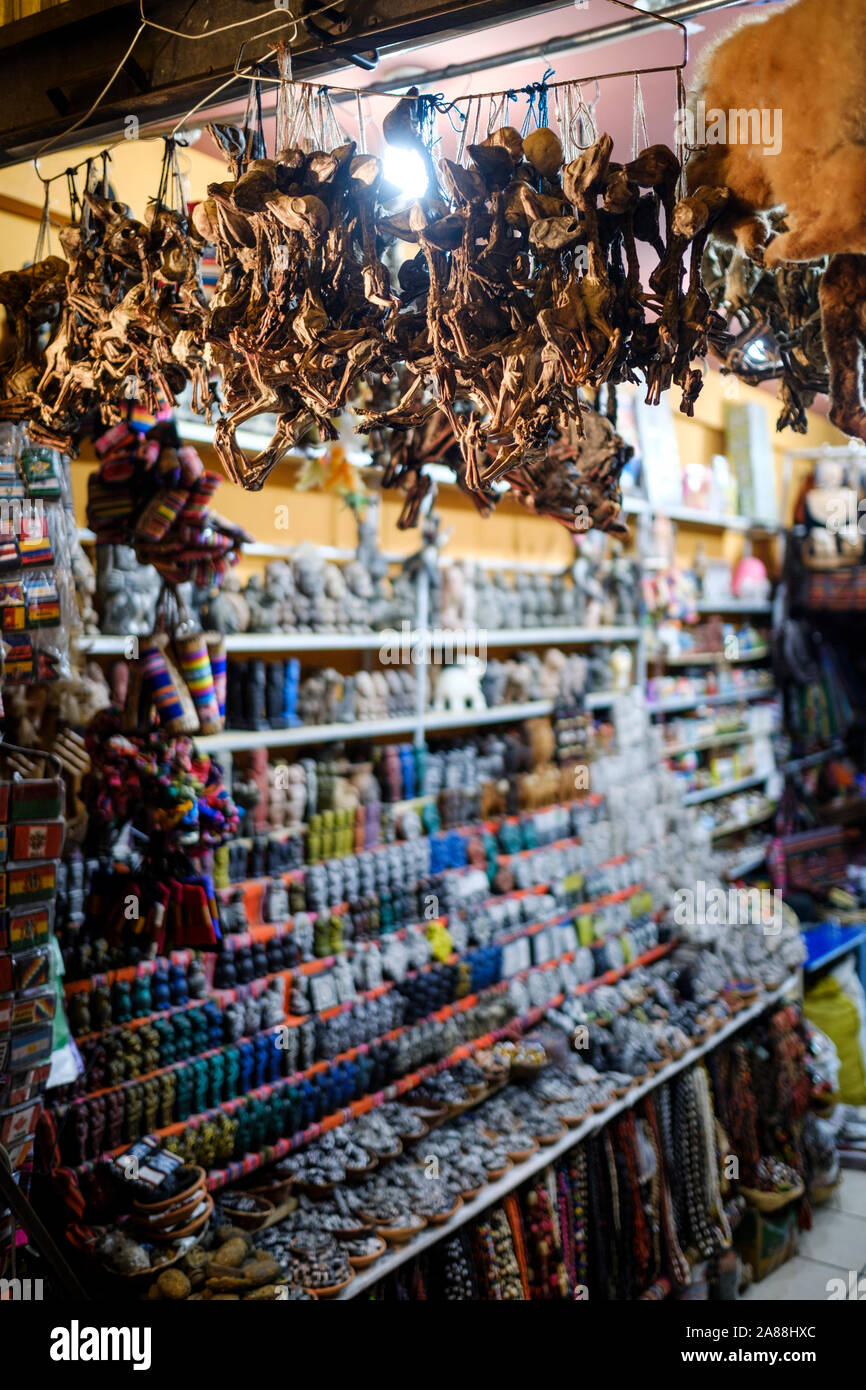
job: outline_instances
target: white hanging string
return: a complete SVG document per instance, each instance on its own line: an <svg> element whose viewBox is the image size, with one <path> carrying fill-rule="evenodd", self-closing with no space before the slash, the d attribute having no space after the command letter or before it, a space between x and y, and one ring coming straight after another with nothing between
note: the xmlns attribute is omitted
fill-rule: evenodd
<svg viewBox="0 0 866 1390"><path fill-rule="evenodd" d="M487 135L488 139L500 122L500 114L505 98L498 98L494 95L490 95L488 99Z"/></svg>
<svg viewBox="0 0 866 1390"><path fill-rule="evenodd" d="M291 49L287 43L281 42L277 50L277 63L280 80L277 97L276 116L275 153L279 153L288 147L290 132L295 106L295 90L292 78L292 70Z"/></svg>
<svg viewBox="0 0 866 1390"><path fill-rule="evenodd" d="M578 114L578 134L577 138L581 149L585 149L596 142L600 136L595 116L595 109L600 97L600 86L596 80L596 94L592 102L588 104L583 97L581 84L577 83L577 91L579 99Z"/></svg>
<svg viewBox="0 0 866 1390"><path fill-rule="evenodd" d="M680 173L677 186L677 198L683 198L686 193L686 182L685 167L689 152L687 148L686 135L686 93L682 70L677 70L677 112L675 142L675 153L680 165Z"/></svg>
<svg viewBox="0 0 866 1390"><path fill-rule="evenodd" d="M468 141L468 133L472 111L472 105L475 98L469 97L468 102L467 109L465 118L462 122L460 135L457 149L456 162L460 165L464 165L467 159L466 152L466 148Z"/></svg>
<svg viewBox="0 0 866 1390"><path fill-rule="evenodd" d="M360 154L367 154L366 122L363 107L363 101L360 89L356 95L358 130L358 146Z"/></svg>
<svg viewBox="0 0 866 1390"><path fill-rule="evenodd" d="M144 31L146 24L142 23L137 30L124 54L106 83L88 110L80 118L57 135L42 144L36 154L36 160L55 145L60 140L75 131L87 121L94 113L116 80L133 51L141 35Z"/></svg>
<svg viewBox="0 0 866 1390"><path fill-rule="evenodd" d="M50 184L46 181L44 185L44 194L42 210L34 254L34 262L38 262L50 255L50 238L51 224L50 201Z"/></svg>
<svg viewBox="0 0 866 1390"><path fill-rule="evenodd" d="M632 159L636 159L642 148L646 149L649 145L649 141L646 114L639 72L635 72L634 77L633 108Z"/></svg>
<svg viewBox="0 0 866 1390"><path fill-rule="evenodd" d="M482 102L483 98L479 96L476 101L476 105L474 127L472 139L470 143L474 145L478 143L479 129L480 125ZM466 123L468 126L469 114L467 111L467 119Z"/></svg>

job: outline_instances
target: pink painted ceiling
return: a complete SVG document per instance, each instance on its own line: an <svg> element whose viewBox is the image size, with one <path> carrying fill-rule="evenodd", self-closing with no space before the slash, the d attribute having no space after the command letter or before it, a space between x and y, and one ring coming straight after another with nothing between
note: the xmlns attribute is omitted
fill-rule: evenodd
<svg viewBox="0 0 866 1390"><path fill-rule="evenodd" d="M506 53L622 19L624 12L608 0L589 0L584 9L572 4L552 12L430 43L399 54L383 56L373 74L349 65L322 79L336 89L342 86L360 88L392 78L416 80L422 91L430 89L422 74L496 53ZM539 82L547 66L555 68L555 80L587 78L586 97L594 96L593 74L678 63L683 48L680 31L660 22L654 32L553 56L550 60L508 61L506 65L450 81L432 84L449 100ZM631 151L633 116L633 79L628 76L603 81L597 111L599 126L614 137L615 152L627 158ZM641 78L650 142L672 143L675 86L673 74L653 74ZM705 43L737 21L737 17L753 8L752 4L743 4L699 16L689 23L689 72ZM394 99L373 94L365 100L366 118L373 126L370 148L377 149L376 130ZM358 134L353 104L340 106L340 119L351 136ZM439 117L439 131L446 154L455 140L447 119ZM521 125L526 108L526 97L510 105L510 123ZM240 102L220 109L221 119L237 119L243 110ZM197 148L216 154L218 150L204 134ZM272 148L273 119L266 126L267 147ZM482 123L487 123L486 103L482 108Z"/></svg>
<svg viewBox="0 0 866 1390"><path fill-rule="evenodd" d="M448 100L516 88L541 80L547 66L555 69L554 81L586 79L584 94L587 99L595 97L594 75L621 71L629 75L601 81L596 114L598 126L614 138L614 159L631 157L634 115L634 70L679 63L682 52L682 36L672 25L659 23L655 31L552 56L549 63L538 59L523 61L511 59L502 66L431 86ZM383 56L372 74L348 65L321 79L336 93L342 86L362 89L372 82L381 83L390 77L416 83L423 92L432 90L423 74L497 53L507 53L613 22L624 16L620 7L605 0L589 0L585 8L573 3L555 11L437 41L397 54ZM643 75L641 85L650 143L673 143L676 87L673 73ZM688 22L689 63L686 72L686 84L703 48L763 1L752 1L703 14ZM369 149L379 152L381 120L394 103L394 97L371 94L364 102ZM447 118L440 116L438 127L442 153L453 157L457 138ZM339 104L339 119L352 139L359 135L354 103ZM218 119L241 120L244 101L219 108ZM526 109L525 96L510 106L509 123L521 126ZM205 131L196 147L219 157L218 148ZM270 115L265 124L267 149L274 150L275 119ZM824 415L827 410L826 398L818 397L813 408ZM481 123L486 124L488 107L481 103ZM775 395L776 387L771 381L762 388ZM265 87L266 110L274 99ZM474 125L474 107L469 118Z"/></svg>

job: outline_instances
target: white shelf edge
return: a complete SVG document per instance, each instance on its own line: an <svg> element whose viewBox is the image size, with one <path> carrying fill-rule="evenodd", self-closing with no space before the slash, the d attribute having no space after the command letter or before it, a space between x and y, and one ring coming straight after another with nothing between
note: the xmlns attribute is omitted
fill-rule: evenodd
<svg viewBox="0 0 866 1390"><path fill-rule="evenodd" d="M749 829L764 822L776 813L778 806L778 801L770 801L764 810L756 813L742 821L729 821L713 827L711 831L711 840L723 838L741 831Z"/></svg>
<svg viewBox="0 0 866 1390"><path fill-rule="evenodd" d="M438 712L434 710L428 711L421 720L420 724L423 731L431 731L475 725L479 725L540 717L551 713L555 705L549 700L539 700L530 702L509 704L482 710L450 711Z"/></svg>
<svg viewBox="0 0 866 1390"><path fill-rule="evenodd" d="M662 746L662 755L666 758L682 756L690 752L706 751L718 747L730 747L754 742L761 738L771 738L778 734L778 729L766 731L758 731L746 730L736 732L721 733L696 740L690 744L678 744L670 748Z"/></svg>
<svg viewBox="0 0 866 1390"><path fill-rule="evenodd" d="M694 611L706 614L728 614L749 613L770 615L772 611L772 601L752 602L745 600L741 600L732 596L725 600L715 601L704 599L697 601L694 606Z"/></svg>
<svg viewBox="0 0 866 1390"><path fill-rule="evenodd" d="M776 521L768 521L737 514L717 513L676 505L654 505L645 498L624 494L622 504L622 511L627 514L646 514L663 516L673 521L716 529L726 529L744 532L755 530L778 532L784 529L781 523Z"/></svg>
<svg viewBox="0 0 866 1390"><path fill-rule="evenodd" d="M688 806L698 805L746 790L766 782L769 777L773 776L776 769L770 771L731 781L712 787L686 793L683 798L683 805Z"/></svg>
<svg viewBox="0 0 866 1390"><path fill-rule="evenodd" d="M383 634L378 632L366 633L291 633L243 633L227 635L225 643L227 653L271 653L286 654L305 651L350 651L354 650L375 651L383 645Z"/></svg>
<svg viewBox="0 0 866 1390"><path fill-rule="evenodd" d="M674 713L704 705L711 706L715 705L732 704L743 701L774 697L779 693L775 686L763 686L752 690L707 694L685 697L673 697L667 700L647 701L648 712L652 714L661 714Z"/></svg>
<svg viewBox="0 0 866 1390"><path fill-rule="evenodd" d="M221 733L194 737L197 747L206 752L243 751L258 747L274 748L382 736L395 733L430 732L489 724L504 723L549 715L554 711L554 702L548 699L528 702L508 704L479 710L427 712L420 721L415 716L396 716L382 720L324 725L299 725L289 729L241 730L226 730ZM586 708L603 708L612 704L620 692L606 691L591 694L585 697Z"/></svg>
<svg viewBox="0 0 866 1390"><path fill-rule="evenodd" d="M692 665L732 664L757 661L768 658L771 654L769 646L760 648L729 657L723 652L708 652L680 653L670 656L661 654L647 657L648 664L662 664L669 667L686 667Z"/></svg>
<svg viewBox="0 0 866 1390"><path fill-rule="evenodd" d="M640 629L635 626L607 626L598 628L569 627L485 630L481 628L468 630L436 628L401 631L393 628L370 632L262 633L256 632L229 634L226 638L226 652L231 653L327 651L373 650L403 642L409 649L426 641L452 647L458 652L479 647L530 646L559 643L568 644L630 642L640 640ZM99 634L79 637L79 648L85 655L123 655L127 636Z"/></svg>
<svg viewBox="0 0 866 1390"><path fill-rule="evenodd" d="M243 730L226 730L220 733L193 737L197 748L204 752L217 752L248 751L258 747L273 748L376 737L394 733L410 733L415 730L417 721L413 716L394 716L383 720L323 725L300 725L287 729Z"/></svg>
<svg viewBox="0 0 866 1390"><path fill-rule="evenodd" d="M725 876L729 881L742 876L760 867L766 860L766 847L756 848L750 852L745 853L725 869Z"/></svg>
<svg viewBox="0 0 866 1390"><path fill-rule="evenodd" d="M379 1259L368 1269L357 1274L347 1289L336 1297L343 1301L349 1301L431 1246L449 1238L456 1231L584 1139L603 1128L618 1115L632 1108L644 1097L710 1052L792 990L799 989L800 976L794 972L776 989L764 992L760 998L729 1020L711 1036L636 1086L601 1112L594 1113L576 1128L569 1130L553 1144L544 1146L528 1160L516 1164L499 1180L486 1186L475 1198L464 1202L459 1211L445 1223L425 1230L418 1236Z"/></svg>

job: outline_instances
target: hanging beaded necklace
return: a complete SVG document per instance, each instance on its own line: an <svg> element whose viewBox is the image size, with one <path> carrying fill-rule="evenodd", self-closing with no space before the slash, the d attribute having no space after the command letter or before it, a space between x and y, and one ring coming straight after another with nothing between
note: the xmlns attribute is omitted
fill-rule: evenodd
<svg viewBox="0 0 866 1390"><path fill-rule="evenodd" d="M668 1170L664 1164L661 1140L661 1131L657 1103L648 1097L645 1103L645 1113L656 1160L656 1170L659 1181L659 1196L660 1226L665 1248L666 1270L675 1286L688 1283L690 1273L689 1264L680 1246L674 1220L674 1211L670 1187L667 1176Z"/></svg>
<svg viewBox="0 0 866 1390"><path fill-rule="evenodd" d="M673 1082L674 1100L673 1105L675 1153L679 1157L683 1212L685 1223L682 1229L690 1242L703 1257L709 1258L717 1248L718 1236L714 1229L707 1207L705 1183L705 1163L706 1147L702 1130L695 1074L693 1070L680 1074Z"/></svg>

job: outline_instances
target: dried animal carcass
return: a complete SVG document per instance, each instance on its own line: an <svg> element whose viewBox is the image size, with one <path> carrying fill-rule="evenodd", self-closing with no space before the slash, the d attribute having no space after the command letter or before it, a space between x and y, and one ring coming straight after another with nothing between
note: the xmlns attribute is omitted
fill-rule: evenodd
<svg viewBox="0 0 866 1390"><path fill-rule="evenodd" d="M621 517L620 475L633 450L621 439L609 418L583 403L580 433L575 427L562 435L554 434L545 449L528 456L502 476L515 499L533 514L552 517L575 533L594 527L620 536L628 533ZM416 525L422 504L434 484L424 466L433 463L449 467L458 486L471 497L482 516L489 516L504 493L492 487L471 488L467 484L463 451L447 418L433 409L423 422L405 429L376 429L370 432L374 461L382 468L381 487L403 490L406 500L397 525L403 529Z"/></svg>
<svg viewBox="0 0 866 1390"><path fill-rule="evenodd" d="M778 392L782 407L777 422L778 431L787 427L804 434L808 427L807 410L817 394L828 392L830 377L822 330L821 302L826 261L811 265L790 264L770 270L741 255L734 247L712 239L703 260L703 279L712 302L726 322L727 340L713 339L712 345L724 362L723 370L752 385L778 378ZM856 336L851 333L848 350L857 351Z"/></svg>
<svg viewBox="0 0 866 1390"><path fill-rule="evenodd" d="M0 365L0 419L26 418L38 412L39 404L36 389L45 366L41 342L47 325L56 324L66 297L67 262L59 257L50 256L18 271L0 273L0 303L5 308L8 337L8 349Z"/></svg>
<svg viewBox="0 0 866 1390"><path fill-rule="evenodd" d="M374 217L382 169L377 157L356 154L352 143L331 151L285 149L274 159L254 159L238 179L210 185L207 201L196 209L196 225L214 239L223 266L206 328L209 358L222 372L226 416L217 423L216 448L230 477L249 488L261 487L273 466L314 422L324 438L335 438L332 419L344 406L359 377L367 370L386 371L392 358L384 339L385 322L400 308L378 250ZM236 441L236 428L260 413L277 413L277 426L271 442L254 460L247 461Z"/></svg>
<svg viewBox="0 0 866 1390"><path fill-rule="evenodd" d="M189 228L185 215L165 207L159 200L150 205L143 223L132 218L129 208L90 189L85 192L80 223L63 228L59 237L68 262L53 257L5 280L0 295L14 326L17 348L15 358L0 371L0 416L30 418L34 435L69 451L83 422L92 414L107 425L121 419L134 398L152 412L175 399L193 379L195 399L208 409L212 396L202 352L201 328L206 310L200 275L201 240ZM40 347L48 325L47 346Z"/></svg>
<svg viewBox="0 0 866 1390"><path fill-rule="evenodd" d="M533 478L551 440L581 422L580 388L645 378L652 403L675 381L683 388L682 409L690 414L702 380L694 361L706 354L708 337L723 329L700 282L700 259L711 225L725 205L725 190L704 188L677 202L680 163L666 146L654 146L626 165L612 163L612 141L606 134L566 165L556 134L543 128L526 140L508 126L468 149L472 167L442 161L449 206L430 198L379 224L379 230L419 245L418 255L400 268L401 306L385 328L408 370L406 390L390 410L368 413L363 427L418 428L434 409L445 414L462 448L465 487L476 492L525 465ZM660 260L643 290L636 241L647 241ZM684 255L691 251L689 283L683 292Z"/></svg>

